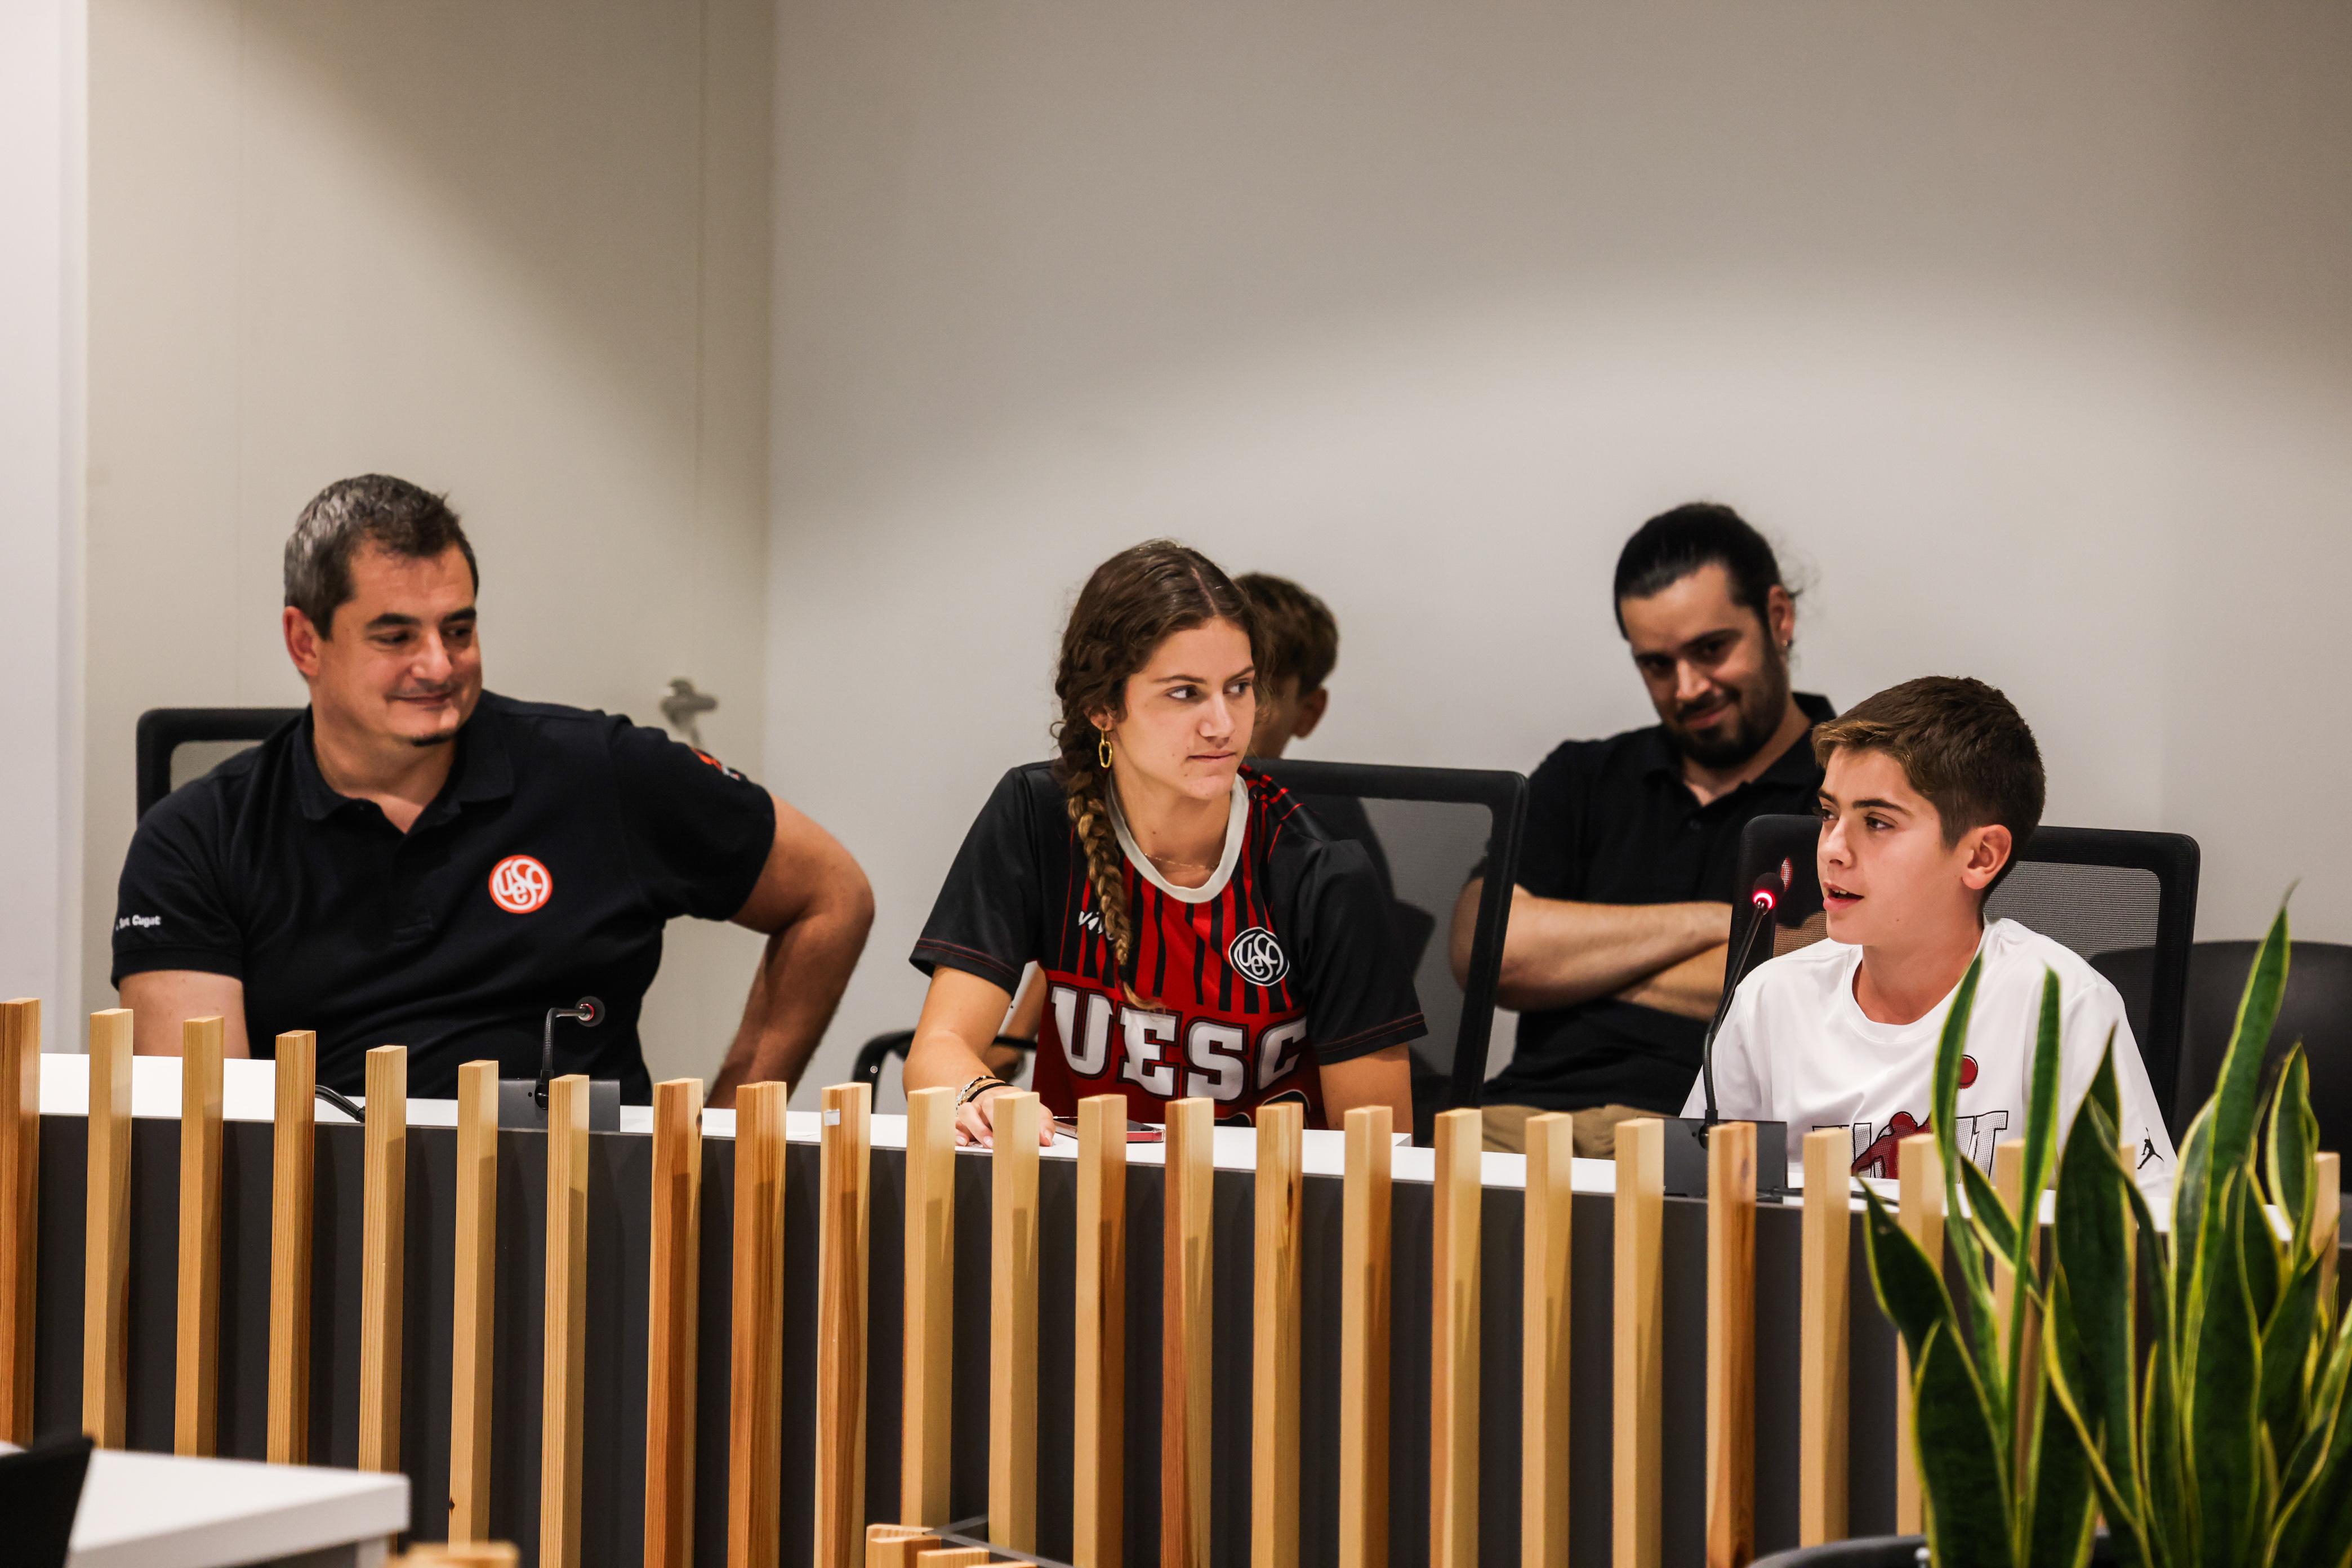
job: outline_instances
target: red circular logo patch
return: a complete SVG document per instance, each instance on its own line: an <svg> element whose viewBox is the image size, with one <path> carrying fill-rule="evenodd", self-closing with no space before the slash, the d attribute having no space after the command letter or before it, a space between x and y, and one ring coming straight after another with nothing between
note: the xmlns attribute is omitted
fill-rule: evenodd
<svg viewBox="0 0 2352 1568"><path fill-rule="evenodd" d="M543 864L529 855L514 855L502 859L493 868L488 879L488 890L495 903L509 913L520 914L533 912L546 902L551 892L551 877Z"/></svg>
<svg viewBox="0 0 2352 1568"><path fill-rule="evenodd" d="M1960 1060L1958 1079L1960 1087L1965 1088L1973 1085L1979 1075L1979 1068L1972 1057L1964 1054Z"/></svg>

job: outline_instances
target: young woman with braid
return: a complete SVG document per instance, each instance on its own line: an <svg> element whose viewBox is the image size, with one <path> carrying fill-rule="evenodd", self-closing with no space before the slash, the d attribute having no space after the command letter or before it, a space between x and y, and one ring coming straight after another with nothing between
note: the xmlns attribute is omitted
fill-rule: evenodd
<svg viewBox="0 0 2352 1568"><path fill-rule="evenodd" d="M1386 1103L1410 1126L1407 1042L1426 1031L1408 974L1391 961L1385 898L1360 846L1328 837L1292 795L1243 763L1255 708L1251 608L1216 564L1183 545L1154 541L1112 556L1086 583L1064 634L1056 679L1058 757L1008 772L969 833L912 957L931 981L904 1070L908 1088L956 1088L960 1142L991 1142L992 1100L1007 1088L982 1062L1027 963L1038 963L1047 987L1034 1083L1053 1118L1073 1120L1081 1097L1122 1092L1133 1119L1163 1123L1170 1100L1209 1097L1221 1119L1244 1118L1272 1099L1303 1100L1310 1126L1338 1125L1346 1109Z"/></svg>

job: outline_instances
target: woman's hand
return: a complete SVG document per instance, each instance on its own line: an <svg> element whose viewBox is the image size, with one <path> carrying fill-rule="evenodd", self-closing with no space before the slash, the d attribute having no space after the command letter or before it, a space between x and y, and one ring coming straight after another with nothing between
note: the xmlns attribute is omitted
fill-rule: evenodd
<svg viewBox="0 0 2352 1568"><path fill-rule="evenodd" d="M992 1147L994 1140L994 1105L1007 1093L1021 1092L1010 1086L999 1085L982 1090L974 1100L959 1108L955 1121L958 1146ZM1050 1146L1056 1135L1056 1120L1049 1112L1040 1115L1040 1146Z"/></svg>

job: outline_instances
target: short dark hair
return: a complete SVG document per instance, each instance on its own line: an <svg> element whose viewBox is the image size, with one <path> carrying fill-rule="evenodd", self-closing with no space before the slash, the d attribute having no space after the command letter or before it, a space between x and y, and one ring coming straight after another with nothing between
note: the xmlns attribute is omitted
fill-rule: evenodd
<svg viewBox="0 0 2352 1568"><path fill-rule="evenodd" d="M333 613L354 595L350 563L362 544L372 544L395 556L412 559L434 559L453 546L460 551L478 590L478 568L475 553L446 499L398 478L372 474L335 481L306 504L284 548L284 604L302 611L322 637L330 636Z"/></svg>
<svg viewBox="0 0 2352 1568"><path fill-rule="evenodd" d="M1252 572L1234 580L1256 614L1258 678L1262 684L1296 679L1297 695L1304 697L1325 685L1338 658L1339 632L1335 618L1325 602L1289 579Z"/></svg>
<svg viewBox="0 0 2352 1568"><path fill-rule="evenodd" d="M1823 767L1841 748L1884 752L1900 765L1912 787L1937 807L1948 847L1968 830L1996 823L2008 828L2013 840L2011 859L1986 892L2006 877L2041 819L2045 802L2045 773L2036 740L2023 718L2001 691L1972 678L1925 677L1878 692L1835 719L1818 724L1811 734L1815 755Z"/></svg>
<svg viewBox="0 0 2352 1568"><path fill-rule="evenodd" d="M1710 563L1725 567L1734 601L1764 618L1769 590L1777 586L1787 592L1776 554L1769 542L1731 507L1713 502L1690 502L1654 516L1643 523L1626 542L1617 561L1612 587L1612 604L1621 635L1625 631L1621 605L1628 598L1648 598Z"/></svg>

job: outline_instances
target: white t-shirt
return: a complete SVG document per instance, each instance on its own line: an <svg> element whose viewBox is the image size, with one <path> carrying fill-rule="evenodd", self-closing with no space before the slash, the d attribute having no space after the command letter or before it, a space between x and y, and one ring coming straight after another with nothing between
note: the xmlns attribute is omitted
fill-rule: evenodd
<svg viewBox="0 0 2352 1568"><path fill-rule="evenodd" d="M1760 964L1738 987L1714 1049L1717 1112L1727 1118L1787 1122L1792 1185L1801 1179L1801 1138L1811 1130L1839 1126L1850 1131L1854 1174L1895 1177L1899 1139L1927 1128L1933 1110L1933 1063L1952 996L1910 1025L1878 1024L1864 1016L1853 995L1863 949L1826 940ZM2061 982L2060 1147L2095 1075L2112 1027L2122 1114L2119 1138L2137 1148L2137 1182L2153 1206L2168 1198L2175 1155L2117 991L2082 957L2011 919L1989 923L1979 943L1982 967L1969 1024L1957 1108L1958 1148L1990 1175L1998 1142L2023 1137L2045 968ZM1704 1084L1695 1082L1684 1115L1704 1115Z"/></svg>

